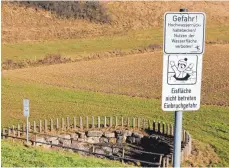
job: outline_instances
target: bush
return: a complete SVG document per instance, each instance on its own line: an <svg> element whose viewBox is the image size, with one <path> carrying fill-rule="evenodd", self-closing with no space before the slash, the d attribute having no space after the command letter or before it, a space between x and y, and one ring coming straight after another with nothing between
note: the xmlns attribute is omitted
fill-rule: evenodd
<svg viewBox="0 0 229 168"><path fill-rule="evenodd" d="M19 4L24 5L27 7L32 7L36 9L39 8L49 11L56 14L58 17L65 18L77 18L84 19L92 21L104 23L108 23L110 22L110 18L109 17L106 13L106 9L104 7L100 2L96 1L20 1Z"/></svg>

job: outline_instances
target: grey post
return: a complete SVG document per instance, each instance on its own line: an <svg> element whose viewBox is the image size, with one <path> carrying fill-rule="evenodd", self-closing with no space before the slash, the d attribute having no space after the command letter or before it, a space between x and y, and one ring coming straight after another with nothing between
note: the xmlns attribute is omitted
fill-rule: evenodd
<svg viewBox="0 0 229 168"><path fill-rule="evenodd" d="M29 125L28 116L25 118L27 119L27 123L26 136L26 141L28 145L29 138L29 134L28 136L29 132Z"/></svg>
<svg viewBox="0 0 229 168"><path fill-rule="evenodd" d="M181 151L181 140L182 136L181 138L182 124L182 111L176 111L175 114L175 119L174 136L174 156L173 167L180 167L180 163L181 155L180 157Z"/></svg>
<svg viewBox="0 0 229 168"><path fill-rule="evenodd" d="M176 111L175 114L175 119L174 136L174 156L173 167L180 167L181 155L180 156L181 152L181 142L182 136L181 138L182 134L181 136L182 130L182 111ZM188 12L188 9L180 9L180 12Z"/></svg>

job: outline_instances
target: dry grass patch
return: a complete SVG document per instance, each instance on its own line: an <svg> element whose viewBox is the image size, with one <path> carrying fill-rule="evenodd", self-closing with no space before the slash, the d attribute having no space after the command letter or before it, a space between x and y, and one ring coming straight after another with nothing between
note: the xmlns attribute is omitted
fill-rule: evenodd
<svg viewBox="0 0 229 168"><path fill-rule="evenodd" d="M211 145L202 143L197 140L193 140L192 147L192 155L187 159L183 165L183 166L188 167L212 167L216 166L220 159L216 153L214 149L214 148L211 147Z"/></svg>
<svg viewBox="0 0 229 168"><path fill-rule="evenodd" d="M207 25L216 26L223 26L229 22L229 2L102 2L104 7L108 9L107 14L111 19L110 25L104 24L96 24L92 22L81 19L60 19L50 12L38 9L38 10L31 8L22 7L8 2L2 2L2 42L7 42L38 41L56 39L73 39L81 37L92 37L104 35L113 35L119 33L124 33L130 30L140 30L158 27L162 27L164 13L168 11L178 11L179 8L188 7L190 11L199 11L206 12L207 16Z"/></svg>
<svg viewBox="0 0 229 168"><path fill-rule="evenodd" d="M157 51L143 54L130 55L122 57L103 59L65 64L56 65L9 71L4 71L2 76L29 82L35 82L50 85L96 91L101 91L107 93L115 93L133 96L152 98L158 99L161 97L162 61L162 52ZM223 105L228 105L229 101L229 81L227 77L229 76L229 44L223 45L208 45L206 48L206 52L204 55L203 76L202 91L202 101L204 104Z"/></svg>

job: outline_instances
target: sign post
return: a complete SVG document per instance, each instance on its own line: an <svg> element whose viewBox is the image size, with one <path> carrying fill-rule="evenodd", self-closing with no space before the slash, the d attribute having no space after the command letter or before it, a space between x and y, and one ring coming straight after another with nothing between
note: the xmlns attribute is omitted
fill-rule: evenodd
<svg viewBox="0 0 229 168"><path fill-rule="evenodd" d="M181 142L182 138L181 134L182 130L182 115L183 111L192 111L200 109L201 78L202 74L202 59L204 51L205 37L205 14L201 12L190 12L186 9L180 9L180 12L171 12L165 13L164 20L164 42L163 73L162 98L162 109L165 111L175 111L174 143L174 154L173 167L180 167L181 149Z"/></svg>
<svg viewBox="0 0 229 168"><path fill-rule="evenodd" d="M23 99L23 107L24 115L26 118L26 141L28 145L29 137L29 124L28 120L29 116L29 99Z"/></svg>

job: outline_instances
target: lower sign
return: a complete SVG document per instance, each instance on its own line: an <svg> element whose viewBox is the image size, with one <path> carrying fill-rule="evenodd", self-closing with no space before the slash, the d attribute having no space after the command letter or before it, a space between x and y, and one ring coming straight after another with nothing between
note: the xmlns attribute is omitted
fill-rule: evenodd
<svg viewBox="0 0 229 168"><path fill-rule="evenodd" d="M23 99L23 107L24 115L25 117L29 117L29 99Z"/></svg>
<svg viewBox="0 0 229 168"><path fill-rule="evenodd" d="M163 75L162 98L162 109L165 111L189 111L198 110L200 107L201 80L202 70L202 55L177 55L174 54L170 55L164 55L163 66Z"/></svg>

